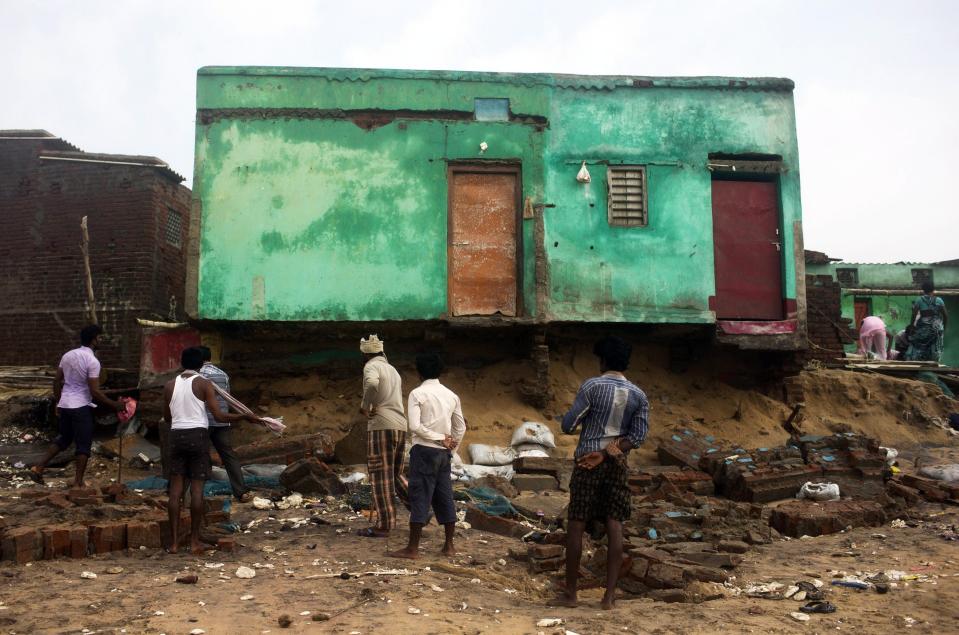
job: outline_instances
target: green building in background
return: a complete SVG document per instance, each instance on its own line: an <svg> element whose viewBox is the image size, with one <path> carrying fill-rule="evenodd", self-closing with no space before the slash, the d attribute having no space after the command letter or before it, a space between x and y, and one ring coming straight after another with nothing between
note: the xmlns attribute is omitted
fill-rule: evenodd
<svg viewBox="0 0 959 635"><path fill-rule="evenodd" d="M857 329L863 318L870 315L880 316L891 331L897 333L905 328L911 319L913 302L921 295L921 286L924 281L931 280L944 301L951 320L945 332L944 348L941 363L953 367L959 366L959 329L956 322L959 318L959 259L935 263L859 263L836 261L817 253L818 258L807 259L807 273L811 275L828 275L842 286L842 317L852 319L853 328ZM850 352L855 352L858 346L854 343L845 348Z"/></svg>
<svg viewBox="0 0 959 635"><path fill-rule="evenodd" d="M430 71L252 67L209 67L198 70L194 205L188 276L188 310L194 319L224 322L379 322L618 323L714 325L719 340L746 348L792 350L805 347L805 297L799 173L792 81L770 78L587 76Z"/></svg>

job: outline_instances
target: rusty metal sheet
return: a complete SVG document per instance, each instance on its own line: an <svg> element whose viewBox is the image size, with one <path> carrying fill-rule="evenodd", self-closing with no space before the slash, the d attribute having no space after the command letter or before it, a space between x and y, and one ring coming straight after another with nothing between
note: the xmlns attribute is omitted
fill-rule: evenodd
<svg viewBox="0 0 959 635"><path fill-rule="evenodd" d="M517 175L510 173L465 172L453 171L450 182L449 272L450 311L453 316L476 315L490 315L517 316Z"/></svg>
<svg viewBox="0 0 959 635"><path fill-rule="evenodd" d="M782 240L779 227L779 200L777 184L773 182L714 180L712 184L712 202L714 234L716 294L715 310L718 319L779 320L783 318L784 305L782 287Z"/></svg>

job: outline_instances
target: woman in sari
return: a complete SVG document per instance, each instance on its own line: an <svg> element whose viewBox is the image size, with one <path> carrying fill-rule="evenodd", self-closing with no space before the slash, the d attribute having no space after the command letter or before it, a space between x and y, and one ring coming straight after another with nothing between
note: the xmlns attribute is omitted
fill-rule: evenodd
<svg viewBox="0 0 959 635"><path fill-rule="evenodd" d="M939 361L942 353L943 346L944 332L948 319L947 312L942 298L936 296L933 284L928 281L922 284L923 294L914 303L911 323L915 325L909 340L909 348L906 353L905 359L911 361Z"/></svg>

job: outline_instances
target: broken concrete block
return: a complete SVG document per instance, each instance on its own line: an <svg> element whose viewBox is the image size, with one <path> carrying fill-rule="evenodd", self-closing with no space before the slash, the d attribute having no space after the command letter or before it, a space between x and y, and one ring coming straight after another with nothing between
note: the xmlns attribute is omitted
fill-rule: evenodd
<svg viewBox="0 0 959 635"><path fill-rule="evenodd" d="M684 577L684 570L682 566L676 564L656 562L651 562L643 580L645 584L653 588L661 589L666 588L684 588L686 581Z"/></svg>
<svg viewBox="0 0 959 635"><path fill-rule="evenodd" d="M512 480L512 484L519 492L528 491L539 492L559 489L559 483L557 477L550 474L515 474Z"/></svg>
<svg viewBox="0 0 959 635"><path fill-rule="evenodd" d="M508 554L512 559L523 562L527 562L530 558L528 550L518 547L509 547Z"/></svg>
<svg viewBox="0 0 959 635"><path fill-rule="evenodd" d="M720 568L736 568L742 561L741 556L735 554L725 553L699 552L684 552L677 552L673 555L683 560L707 567Z"/></svg>
<svg viewBox="0 0 959 635"><path fill-rule="evenodd" d="M717 543L717 550L721 552L725 552L739 554L747 553L751 548L749 544L743 541L733 540L723 540Z"/></svg>
<svg viewBox="0 0 959 635"><path fill-rule="evenodd" d="M574 462L570 459L553 458L531 457L521 457L513 460L513 469L518 474L549 474L555 476L558 481L560 490L564 491L568 491L570 477L574 468Z"/></svg>
<svg viewBox="0 0 959 635"><path fill-rule="evenodd" d="M531 530L524 525L515 521L506 518L489 515L472 505L467 505L465 519L471 526L475 530L482 531L515 538L521 538Z"/></svg>
<svg viewBox="0 0 959 635"><path fill-rule="evenodd" d="M653 600L671 603L683 603L687 601L687 598L685 590L681 588L671 588L667 589L652 589L645 595Z"/></svg>
<svg viewBox="0 0 959 635"><path fill-rule="evenodd" d="M325 431L313 434L298 435L264 440L237 447L235 451L242 465L257 464L290 464L298 459L312 457L322 461L330 461L335 458L334 445L330 436ZM360 462L365 464L366 460L365 454Z"/></svg>
<svg viewBox="0 0 959 635"><path fill-rule="evenodd" d="M528 548L529 557L543 559L554 558L562 556L565 554L565 547L561 545L545 544L531 544Z"/></svg>
<svg viewBox="0 0 959 635"><path fill-rule="evenodd" d="M535 574L556 571L565 567L565 555L559 557L543 559L534 558L530 558L529 563L529 572Z"/></svg>
<svg viewBox="0 0 959 635"><path fill-rule="evenodd" d="M694 581L724 583L728 581L728 575L721 569L697 565L683 565L683 576L687 583Z"/></svg>
<svg viewBox="0 0 959 635"><path fill-rule="evenodd" d="M281 484L289 490L303 494L310 494L324 496L330 495L337 496L346 493L346 488L329 466L313 457L298 460L288 466L281 474L279 478Z"/></svg>

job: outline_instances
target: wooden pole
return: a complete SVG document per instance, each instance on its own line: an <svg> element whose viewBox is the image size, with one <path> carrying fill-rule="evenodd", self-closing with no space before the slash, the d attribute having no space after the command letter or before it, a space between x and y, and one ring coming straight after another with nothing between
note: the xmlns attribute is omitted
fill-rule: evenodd
<svg viewBox="0 0 959 635"><path fill-rule="evenodd" d="M96 305L93 286L89 250L89 238L87 222L87 216L83 216L81 220L81 230L82 234L81 249L84 261L87 297L89 305L91 324L98 324Z"/></svg>

